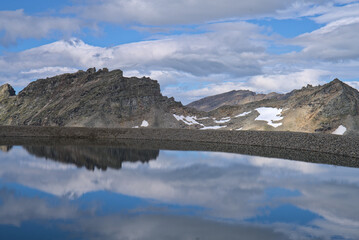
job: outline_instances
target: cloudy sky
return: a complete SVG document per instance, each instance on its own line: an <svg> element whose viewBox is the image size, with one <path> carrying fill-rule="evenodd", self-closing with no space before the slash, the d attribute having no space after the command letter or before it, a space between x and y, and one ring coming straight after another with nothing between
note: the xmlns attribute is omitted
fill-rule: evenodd
<svg viewBox="0 0 359 240"><path fill-rule="evenodd" d="M237 89L248 89L258 92L285 92L310 84L316 85L325 83L337 77L355 87L359 86L359 1L345 0L224 0L218 1L196 0L33 0L3 1L0 5L0 84L10 83L18 92L33 80L92 67L124 70L126 76L147 76L159 80L163 94L174 97L185 103L207 96Z"/></svg>

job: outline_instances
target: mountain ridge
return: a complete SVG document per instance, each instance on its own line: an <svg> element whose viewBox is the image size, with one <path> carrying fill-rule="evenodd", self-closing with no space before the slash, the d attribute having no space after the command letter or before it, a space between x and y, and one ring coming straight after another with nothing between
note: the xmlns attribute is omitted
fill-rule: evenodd
<svg viewBox="0 0 359 240"><path fill-rule="evenodd" d="M265 99L276 98L282 95L274 92L267 94L258 94L249 90L232 90L232 91L212 96L209 96L190 103L185 106L189 107L194 108L198 110L208 112L222 106L229 105L238 105L261 100Z"/></svg>
<svg viewBox="0 0 359 240"><path fill-rule="evenodd" d="M90 68L86 71L79 71L75 73L68 73L45 79L40 79L31 83L16 95L14 89L8 84L0 85L0 125L19 125L84 127L127 128L138 128L142 127L161 128L210 129L235 130L292 131L316 133L315 132L343 134L359 133L359 92L338 79L323 85L315 86L308 85L285 94L272 93L268 94L257 94L248 90L239 90L204 98L185 106L171 98L162 95L157 81L146 77L124 77L122 70L114 70Z"/></svg>

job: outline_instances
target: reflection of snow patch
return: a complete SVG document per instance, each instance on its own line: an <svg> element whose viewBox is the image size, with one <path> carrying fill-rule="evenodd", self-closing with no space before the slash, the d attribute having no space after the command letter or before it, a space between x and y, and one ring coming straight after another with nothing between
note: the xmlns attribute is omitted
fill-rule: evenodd
<svg viewBox="0 0 359 240"><path fill-rule="evenodd" d="M278 121L283 119L282 115L281 117L282 109L266 107L262 107L256 109L260 115L254 120L260 120L267 121L267 124L272 126L276 128L277 127L282 125L282 123L274 123L274 121Z"/></svg>
<svg viewBox="0 0 359 240"><path fill-rule="evenodd" d="M223 118L219 120L218 121L214 119L215 124L216 123L220 123L218 124L222 123L226 123L230 121L232 119L230 117L227 117Z"/></svg>
<svg viewBox="0 0 359 240"><path fill-rule="evenodd" d="M139 126L133 126L135 127L131 127L134 128L139 128Z"/></svg>
<svg viewBox="0 0 359 240"><path fill-rule="evenodd" d="M145 120L144 119L141 125L141 127L148 127L149 125L149 123Z"/></svg>
<svg viewBox="0 0 359 240"><path fill-rule="evenodd" d="M242 117L247 115L251 113L251 111L249 112L245 112L235 116L235 118Z"/></svg>
<svg viewBox="0 0 359 240"><path fill-rule="evenodd" d="M198 124L202 126L203 126L205 125L198 123L200 122L195 121L197 120L197 117L195 116L190 116L184 117L183 115L179 116L180 115L173 114L173 115L176 119L178 121L183 121L185 124L190 125Z"/></svg>
<svg viewBox="0 0 359 240"><path fill-rule="evenodd" d="M207 126L209 127L204 127L199 130L213 129L218 129L223 128L228 126Z"/></svg>
<svg viewBox="0 0 359 240"><path fill-rule="evenodd" d="M342 125L341 125L333 132L332 133L332 134L341 135L343 135L346 131L347 129Z"/></svg>

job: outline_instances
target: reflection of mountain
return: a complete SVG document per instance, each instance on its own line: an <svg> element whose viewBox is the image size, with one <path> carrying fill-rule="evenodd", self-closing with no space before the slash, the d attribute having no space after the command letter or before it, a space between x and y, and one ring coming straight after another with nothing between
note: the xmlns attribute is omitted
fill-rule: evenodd
<svg viewBox="0 0 359 240"><path fill-rule="evenodd" d="M159 150L144 150L134 149L112 148L106 147L84 146L23 146L29 153L38 157L43 157L65 163L72 163L79 167L85 167L90 170L97 168L104 170L108 167L116 169L120 169L122 166L122 162L134 162L139 161L143 163L157 158L159 154Z"/></svg>
<svg viewBox="0 0 359 240"><path fill-rule="evenodd" d="M12 146L5 145L1 145L0 147L0 151L5 152L9 152L11 150Z"/></svg>

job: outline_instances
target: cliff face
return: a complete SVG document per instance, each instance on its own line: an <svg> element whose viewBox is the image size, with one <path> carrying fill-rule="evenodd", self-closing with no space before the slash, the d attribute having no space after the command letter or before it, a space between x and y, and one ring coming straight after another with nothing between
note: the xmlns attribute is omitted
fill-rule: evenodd
<svg viewBox="0 0 359 240"><path fill-rule="evenodd" d="M15 97L10 85L5 85L0 88L0 124L5 125L28 125L51 126L76 126L99 127L132 127L136 125L140 126L145 119L145 125L150 125L153 127L176 127L176 121L165 121L169 116L170 111L182 107L181 103L175 102L173 98L168 98L161 95L159 84L155 81L148 78L131 78L123 77L122 70L109 71L105 69L97 71L93 68L86 71L82 71L72 74L65 74L45 79L41 79L31 83Z"/></svg>

